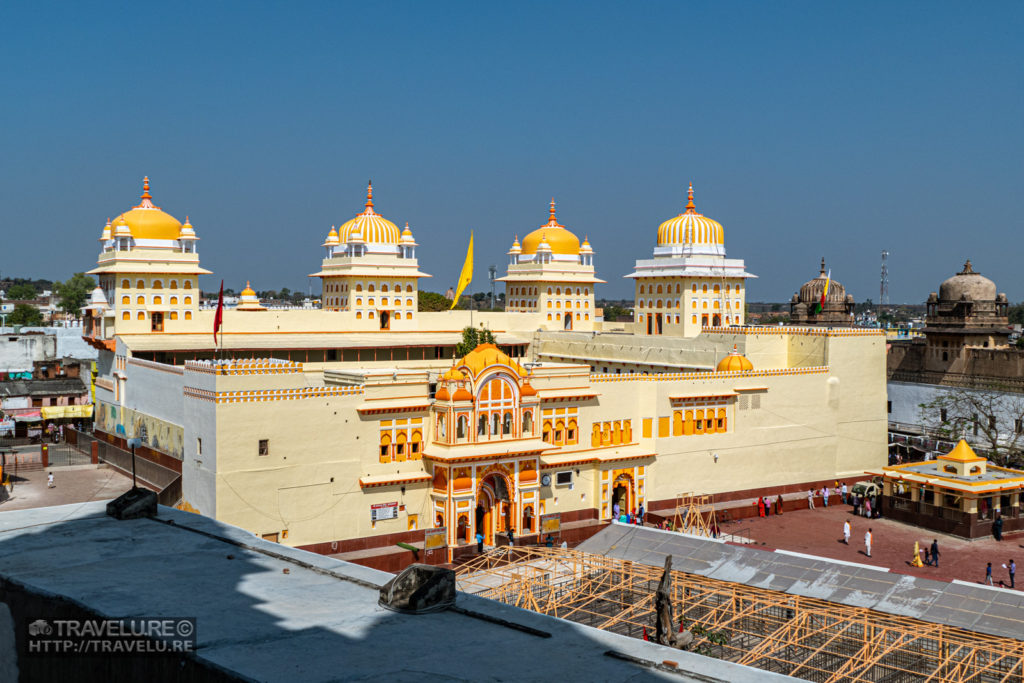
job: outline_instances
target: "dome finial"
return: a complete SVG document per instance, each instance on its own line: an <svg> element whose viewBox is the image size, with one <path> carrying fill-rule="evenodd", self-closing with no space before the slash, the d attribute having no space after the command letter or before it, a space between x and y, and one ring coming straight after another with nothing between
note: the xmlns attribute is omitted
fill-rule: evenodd
<svg viewBox="0 0 1024 683"><path fill-rule="evenodd" d="M549 216L549 224L553 225L557 224L556 214L556 210L555 208L556 204L553 196L550 201Z"/></svg>
<svg viewBox="0 0 1024 683"><path fill-rule="evenodd" d="M151 200L149 181L148 176L144 176L143 183L143 192L139 199L146 200Z"/></svg>
<svg viewBox="0 0 1024 683"><path fill-rule="evenodd" d="M821 263L820 270L821 275L825 275L826 273L826 267L825 258L824 255L821 259Z"/></svg>
<svg viewBox="0 0 1024 683"><path fill-rule="evenodd" d="M373 205L372 196L373 196L372 191L372 180L368 180L367 196L367 200L365 206L368 210L372 210Z"/></svg>
<svg viewBox="0 0 1024 683"><path fill-rule="evenodd" d="M974 273L973 267L971 263L970 259L967 259L964 265L964 268L961 274L970 274Z"/></svg>
<svg viewBox="0 0 1024 683"><path fill-rule="evenodd" d="M694 212L695 210L694 198L692 180L689 184L688 195L688 202L686 206L687 212Z"/></svg>

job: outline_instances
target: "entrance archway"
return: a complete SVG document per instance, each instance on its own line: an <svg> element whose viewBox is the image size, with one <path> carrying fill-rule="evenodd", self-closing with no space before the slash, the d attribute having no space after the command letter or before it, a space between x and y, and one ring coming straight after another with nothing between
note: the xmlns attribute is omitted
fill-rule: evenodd
<svg viewBox="0 0 1024 683"><path fill-rule="evenodd" d="M564 314L563 325L564 330L568 331L572 330L572 312L568 312Z"/></svg>
<svg viewBox="0 0 1024 683"><path fill-rule="evenodd" d="M620 514L629 514L632 510L634 498L632 478L627 474L623 473L618 476L613 483L612 492L612 501L613 511L615 503L619 504Z"/></svg>
<svg viewBox="0 0 1024 683"><path fill-rule="evenodd" d="M716 327L720 327L721 325L721 317L718 313L713 316L713 326Z"/></svg>
<svg viewBox="0 0 1024 683"><path fill-rule="evenodd" d="M501 533L514 526L514 507L511 499L508 479L500 474L491 472L482 479L477 492L476 523L476 530L484 535L486 545L495 545L495 535Z"/></svg>

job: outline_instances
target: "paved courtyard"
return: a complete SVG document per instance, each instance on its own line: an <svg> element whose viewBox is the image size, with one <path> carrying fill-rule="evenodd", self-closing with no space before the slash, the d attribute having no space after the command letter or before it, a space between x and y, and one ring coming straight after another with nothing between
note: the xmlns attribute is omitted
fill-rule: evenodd
<svg viewBox="0 0 1024 683"><path fill-rule="evenodd" d="M131 479L110 468L93 465L54 467L50 469L54 474L55 488L47 488L47 471L20 471L14 483L12 492L8 486L9 493L0 492L0 512L23 509L110 499L115 498L131 488Z"/></svg>
<svg viewBox="0 0 1024 683"><path fill-rule="evenodd" d="M784 550L889 568L893 572L946 581L956 579L983 584L987 561L993 564L993 578L996 585L1002 580L1009 586L1008 571L1002 568L1011 558L1024 568L1024 534L1013 537L1004 536L1000 543L989 537L972 541L885 519L869 519L853 516L851 506L833 505L827 508L791 511L779 516L749 518L725 524L721 529L723 533L736 533L751 537L759 547ZM915 540L928 547L937 538L940 552L939 567L927 566L917 568L910 566ZM867 557L864 551L864 534L869 527L873 529L872 557ZM843 544L843 522L847 519L851 520L852 532L849 546ZM1017 589L1021 588L1022 573L1018 572L1016 579Z"/></svg>

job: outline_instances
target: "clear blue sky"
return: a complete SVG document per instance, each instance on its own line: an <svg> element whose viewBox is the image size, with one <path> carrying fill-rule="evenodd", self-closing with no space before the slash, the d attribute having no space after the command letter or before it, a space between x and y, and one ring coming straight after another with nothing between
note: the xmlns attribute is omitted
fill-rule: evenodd
<svg viewBox="0 0 1024 683"><path fill-rule="evenodd" d="M240 287L249 278L257 289L307 288L307 274L318 270L325 233L362 209L366 179L374 179L376 209L400 225L408 220L418 240L421 269L435 276L420 287L442 291L456 281L470 228L478 236L474 290L486 289L486 265L496 263L503 274L510 241L542 224L552 195L564 225L591 240L603 285L598 296L630 296L629 273L634 259L650 257L659 223L683 210L686 182L694 181L698 209L725 225L727 251L761 277L750 285L750 300L787 300L826 255L834 274L858 300L878 297L879 251L889 249L891 301L920 302L968 258L1016 302L1024 298L1019 272L1024 161L1024 3L525 2L505 3L65 3L5 3L0 9L1 273L59 279L94 265L103 221L137 203L142 175L151 176L155 202L182 220L188 213L200 237L201 263L216 273L202 285Z"/></svg>

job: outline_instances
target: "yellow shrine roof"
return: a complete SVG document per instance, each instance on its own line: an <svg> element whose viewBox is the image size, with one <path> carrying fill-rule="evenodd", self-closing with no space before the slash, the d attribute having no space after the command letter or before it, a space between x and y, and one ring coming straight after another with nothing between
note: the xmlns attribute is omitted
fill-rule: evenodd
<svg viewBox="0 0 1024 683"><path fill-rule="evenodd" d="M986 459L977 455L965 440L961 439L954 449L950 453L937 457L937 459L967 462L981 461Z"/></svg>

